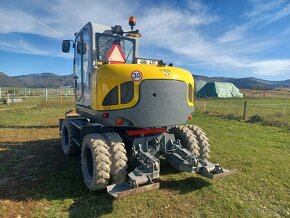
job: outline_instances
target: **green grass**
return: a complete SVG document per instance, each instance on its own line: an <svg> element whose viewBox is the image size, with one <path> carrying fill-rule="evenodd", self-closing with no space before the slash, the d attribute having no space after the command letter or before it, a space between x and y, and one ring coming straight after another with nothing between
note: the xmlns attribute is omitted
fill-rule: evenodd
<svg viewBox="0 0 290 218"><path fill-rule="evenodd" d="M63 117L65 111L73 107L73 99L66 99L62 106L58 106L59 100L55 99L45 102L34 103L35 108L0 111L0 217L50 217L180 217L270 217L275 216L290 217L290 133L288 129L279 128L224 119L196 112L192 122L205 130L210 139L211 147L211 161L219 163L226 168L240 170L236 174L213 181L208 180L194 174L176 172L163 158L161 164L160 189L120 199L113 199L105 191L97 192L91 192L86 189L82 178L79 156L64 156L61 150L57 124L59 118ZM18 104L19 108L28 103Z"/></svg>
<svg viewBox="0 0 290 218"><path fill-rule="evenodd" d="M290 128L290 101L285 98L251 98L247 99L198 99L195 103L197 110L201 112L205 112L216 115L220 115L231 118L239 119L243 119L244 104L245 100L247 101L246 120L250 119L254 115L259 115L263 119L263 123L267 125Z"/></svg>

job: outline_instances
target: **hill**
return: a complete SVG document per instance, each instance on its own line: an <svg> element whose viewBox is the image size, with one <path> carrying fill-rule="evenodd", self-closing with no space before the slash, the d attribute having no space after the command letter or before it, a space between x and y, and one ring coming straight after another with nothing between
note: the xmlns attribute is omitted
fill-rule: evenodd
<svg viewBox="0 0 290 218"><path fill-rule="evenodd" d="M24 75L18 76L10 77L2 72L0 72L0 87L18 87L41 88L48 88L59 87L60 83L62 85L69 86L73 85L73 74L69 75L58 75L51 73L45 73ZM263 89L286 88L290 88L290 79L282 81L270 81L261 79L253 78L255 77L239 78L215 77L210 77L199 75L194 75L195 80L203 80L207 82L230 82L239 88L246 89Z"/></svg>
<svg viewBox="0 0 290 218"><path fill-rule="evenodd" d="M279 81L270 81L261 79L253 78L255 77L237 78L215 77L208 77L200 75L194 75L195 80L203 80L207 82L230 82L232 83L239 88L246 89L265 89L284 88L290 88L290 78L289 80Z"/></svg>
<svg viewBox="0 0 290 218"><path fill-rule="evenodd" d="M17 76L15 78L22 81L30 87L33 88L40 88L53 87L57 87L61 85L67 86L71 86L73 83L73 75L58 75L51 73L42 73L40 74L33 74Z"/></svg>
<svg viewBox="0 0 290 218"><path fill-rule="evenodd" d="M19 87L40 88L49 88L58 87L61 85L67 86L71 86L73 83L73 75L58 75L51 73L32 74L26 75L17 76L13 77L9 77L9 76L1 72L0 73L0 87Z"/></svg>
<svg viewBox="0 0 290 218"><path fill-rule="evenodd" d="M0 72L0 87L25 87L26 84L22 81L17 79L17 78L7 76L7 75L2 72Z"/></svg>

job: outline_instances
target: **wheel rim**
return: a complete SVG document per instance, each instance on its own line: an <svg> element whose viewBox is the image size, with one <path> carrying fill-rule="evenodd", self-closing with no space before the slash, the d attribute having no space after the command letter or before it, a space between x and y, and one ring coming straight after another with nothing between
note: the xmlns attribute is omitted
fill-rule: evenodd
<svg viewBox="0 0 290 218"><path fill-rule="evenodd" d="M90 148L86 147L85 150L84 154L85 168L86 173L90 179L93 177L93 160L92 153Z"/></svg>

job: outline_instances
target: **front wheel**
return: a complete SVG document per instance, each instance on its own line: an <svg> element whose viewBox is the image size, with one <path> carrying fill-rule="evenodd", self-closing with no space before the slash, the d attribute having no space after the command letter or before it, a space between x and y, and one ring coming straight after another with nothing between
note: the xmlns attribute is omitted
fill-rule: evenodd
<svg viewBox="0 0 290 218"><path fill-rule="evenodd" d="M74 127L69 119L67 119L63 121L61 129L61 135L62 149L64 154L67 155L75 154L79 152L79 148L75 143L73 140L73 138L77 133L75 129L74 128L76 127Z"/></svg>

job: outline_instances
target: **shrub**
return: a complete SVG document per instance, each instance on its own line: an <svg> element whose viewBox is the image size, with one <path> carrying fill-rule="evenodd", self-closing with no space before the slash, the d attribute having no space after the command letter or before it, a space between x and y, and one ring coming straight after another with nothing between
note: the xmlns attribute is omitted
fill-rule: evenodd
<svg viewBox="0 0 290 218"><path fill-rule="evenodd" d="M241 116L240 116L236 114L231 113L226 115L225 114L225 118L229 120L241 120Z"/></svg>
<svg viewBox="0 0 290 218"><path fill-rule="evenodd" d="M286 122L275 120L268 120L263 123L265 125L278 127L285 128L290 127L288 123Z"/></svg>
<svg viewBox="0 0 290 218"><path fill-rule="evenodd" d="M250 117L248 121L249 122L251 123L264 122L264 118L259 115L254 115Z"/></svg>

